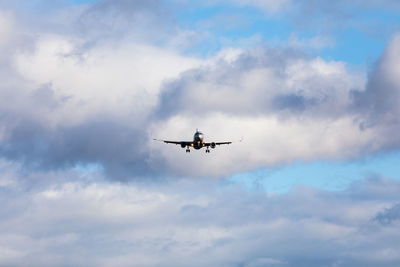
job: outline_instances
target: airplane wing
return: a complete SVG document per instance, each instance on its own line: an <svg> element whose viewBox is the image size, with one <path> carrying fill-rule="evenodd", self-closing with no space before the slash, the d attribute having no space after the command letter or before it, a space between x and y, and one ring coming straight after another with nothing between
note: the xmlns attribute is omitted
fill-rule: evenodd
<svg viewBox="0 0 400 267"><path fill-rule="evenodd" d="M209 147L209 146L213 148L214 147L217 145L223 145L232 144L234 142L242 142L243 140L243 136L241 139L237 141L233 141L219 142L210 142L204 143L204 146Z"/></svg>
<svg viewBox="0 0 400 267"><path fill-rule="evenodd" d="M183 147L187 146L191 146L192 144L192 142L190 141L172 141L164 140L156 139L152 139L156 141L160 141L166 143L180 145L182 146L183 144Z"/></svg>
<svg viewBox="0 0 400 267"><path fill-rule="evenodd" d="M204 146L208 146L219 145L231 144L232 142L230 141L228 142L210 142L204 143Z"/></svg>

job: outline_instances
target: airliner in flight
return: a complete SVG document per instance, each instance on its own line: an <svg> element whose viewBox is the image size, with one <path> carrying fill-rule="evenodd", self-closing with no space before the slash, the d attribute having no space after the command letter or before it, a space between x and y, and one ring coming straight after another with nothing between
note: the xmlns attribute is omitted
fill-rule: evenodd
<svg viewBox="0 0 400 267"><path fill-rule="evenodd" d="M195 135L194 133L193 141L172 141L155 139L152 140L160 141L171 144L181 145L182 149L186 147L186 152L190 154L190 147L192 147L197 150L202 149L200 148L206 147L206 153L210 153L210 147L214 149L217 145L222 145L229 144L233 143L231 141L225 142L204 142L204 134L196 129Z"/></svg>

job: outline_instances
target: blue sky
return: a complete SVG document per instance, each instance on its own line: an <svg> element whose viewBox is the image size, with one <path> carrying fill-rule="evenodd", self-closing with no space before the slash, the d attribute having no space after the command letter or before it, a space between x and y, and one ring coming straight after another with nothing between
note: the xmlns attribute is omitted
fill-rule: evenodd
<svg viewBox="0 0 400 267"><path fill-rule="evenodd" d="M271 192L285 193L293 188L292 187L300 184L305 185L309 185L326 190L331 190L336 191L345 189L356 181L360 181L366 177L381 176L398 180L398 174L400 170L400 158L398 152L390 152L370 156L356 160L346 161L316 161L303 163L297 162L284 167L268 169L262 169L247 173L234 175L231 179L232 181L245 184L251 190L264 190Z"/></svg>
<svg viewBox="0 0 400 267"><path fill-rule="evenodd" d="M333 43L314 52L328 60L337 60L344 61L350 64L371 64L377 59L392 36L398 29L399 18L396 10L389 9L384 6L364 6L350 3L349 7L344 8L348 14L344 23L329 14L312 14L311 21L323 21L323 24L315 23L305 25L296 18L277 13L268 13L250 4L237 4L232 5L221 2L211 3L176 1L164 1L180 28L191 30L202 30L206 29L215 37L232 39L231 46L240 46L239 40L249 38L255 35L261 37L260 42L266 42L275 45L285 45L291 35L295 34L298 39L307 39L321 34L331 38ZM193 48L192 52L208 55L222 48L224 44L219 39L216 43L212 42ZM231 19L230 23L204 25L205 22L217 18ZM76 5L84 5L97 2L90 0L70 0L69 2Z"/></svg>
<svg viewBox="0 0 400 267"><path fill-rule="evenodd" d="M0 2L0 127L0 223L0 265L15 266L30 264L36 266L398 266L400 261L398 241L400 237L400 136L400 4L395 0L318 1L222 0L198 1L176 0L19 0ZM215 148L206 154L204 149L187 153L179 146L163 144L152 139L190 140L196 128L204 132L207 141L243 141Z"/></svg>
<svg viewBox="0 0 400 267"><path fill-rule="evenodd" d="M255 35L260 36L262 41L278 45L285 45L292 34L301 39L308 39L318 35L324 35L332 39L332 43L326 47L322 47L316 51L311 51L328 60L337 60L344 61L350 64L371 64L378 58L389 39L398 27L399 19L397 12L385 8L365 7L350 4L350 8L346 10L349 14L345 21L332 17L328 14L312 14L311 21L323 21L322 24L312 22L306 25L302 25L301 19L281 14L270 14L250 5L239 5L231 6L221 2L214 5L186 3L185 8L173 12L179 24L185 28L192 29L198 29L204 27L204 21L210 20L219 17L231 18L236 23L230 23L215 24L208 28L213 35L237 41L244 38L249 38ZM220 49L223 44L204 48L206 54L216 49Z"/></svg>

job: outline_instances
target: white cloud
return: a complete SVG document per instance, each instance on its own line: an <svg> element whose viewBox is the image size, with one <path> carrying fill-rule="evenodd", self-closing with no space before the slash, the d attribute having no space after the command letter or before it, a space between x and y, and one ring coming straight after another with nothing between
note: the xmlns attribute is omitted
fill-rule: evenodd
<svg viewBox="0 0 400 267"><path fill-rule="evenodd" d="M359 155L361 149L367 147L376 137L376 133L371 129L362 132L351 117L339 119L320 119L298 118L280 120L274 116L268 117L239 117L224 115L210 114L202 117L202 121L197 123L195 117L178 116L174 117L162 124L154 125L152 135L158 138L162 137L174 140L189 140L193 137L187 134L193 132L196 127L203 129L207 140L219 141L230 140L236 141L243 137L243 142L233 144L228 147L216 147L209 156L202 151L195 151L188 156L180 146L172 147L161 143L153 142L151 146L153 150L153 157L161 156L166 160L168 165L178 172L187 175L210 175L219 176L261 167L279 165L283 163L289 163L296 160L337 159L354 157Z"/></svg>
<svg viewBox="0 0 400 267"><path fill-rule="evenodd" d="M320 159L345 159L354 158L398 147L400 143L395 132L399 130L398 105L400 82L398 78L398 37L394 37L365 82L361 74L349 71L344 62L326 61L320 58L306 58L289 50L263 48L243 52L228 62L220 61L202 68L191 70L163 88L158 113L160 120L155 122L150 130L152 137L175 140L190 140L194 129L199 128L211 136L206 136L207 140L238 140L243 135L245 142L225 148L219 147L206 157L203 152L186 155L179 146L173 147L157 143L150 144L153 150L151 158L157 163L161 162L160 155L174 171L188 175L191 171L197 175L208 175L219 176L261 167L272 166L289 163L296 160L309 161Z"/></svg>
<svg viewBox="0 0 400 267"><path fill-rule="evenodd" d="M225 147L218 147L208 156L194 152L189 156L178 146L174 147L152 142L152 160L159 163L161 155L173 170L188 175L192 172L196 175L208 175L219 176L261 167L285 164L296 160L339 159L356 157L364 153L372 153L380 149L369 145L378 139L377 129L360 129L358 121L359 115L352 112L352 100L350 96L353 91L360 91L365 84L360 74L348 72L345 63L332 61L328 62L320 58L307 58L287 50L259 48L252 51L243 52L230 61L218 61L202 68L191 70L163 88L158 115L161 119L153 123L150 130L152 137L173 140L191 140L194 129L199 128L211 136L206 136L208 141L238 140L244 136L244 142Z"/></svg>
<svg viewBox="0 0 400 267"><path fill-rule="evenodd" d="M47 36L38 41L34 52L27 52L16 56L18 71L24 78L32 82L32 90L44 84L50 84L58 97L70 97L60 119L64 122L78 118L85 115L101 111L121 116L125 114L135 115L137 119L146 115L155 104L157 95L162 83L169 79L173 78L183 71L199 65L200 61L196 59L182 56L171 50L159 48L151 45L132 42L128 40L122 41L121 44L111 43L100 45L88 50L79 51L81 40L69 40L61 36Z"/></svg>

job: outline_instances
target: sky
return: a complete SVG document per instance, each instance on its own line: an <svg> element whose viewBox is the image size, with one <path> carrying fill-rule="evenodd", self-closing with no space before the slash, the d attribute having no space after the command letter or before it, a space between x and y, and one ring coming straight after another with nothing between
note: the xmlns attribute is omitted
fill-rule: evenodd
<svg viewBox="0 0 400 267"><path fill-rule="evenodd" d="M316 0L208 0L198 1L176 0L0 0L0 222L0 266L332 266L400 266L400 136L400 2L393 0L320 1ZM187 153L179 146L163 144L152 139L191 140L196 129L204 132L206 141L235 141L231 145L218 147L205 154L204 149Z"/></svg>

